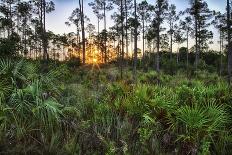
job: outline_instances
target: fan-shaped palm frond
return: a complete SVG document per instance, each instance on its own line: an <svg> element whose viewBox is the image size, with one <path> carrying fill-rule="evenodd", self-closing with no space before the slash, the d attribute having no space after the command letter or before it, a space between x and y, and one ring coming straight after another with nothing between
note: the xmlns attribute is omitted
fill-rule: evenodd
<svg viewBox="0 0 232 155"><path fill-rule="evenodd" d="M5 80L0 78L0 104L4 101L12 90L12 87L10 83Z"/></svg>
<svg viewBox="0 0 232 155"><path fill-rule="evenodd" d="M187 106L184 106L179 109L178 108L177 114L177 118L180 122L184 123L187 127L187 128L192 129L201 129L205 127L209 120L208 119L205 115L206 111L204 108L197 106L191 107Z"/></svg>

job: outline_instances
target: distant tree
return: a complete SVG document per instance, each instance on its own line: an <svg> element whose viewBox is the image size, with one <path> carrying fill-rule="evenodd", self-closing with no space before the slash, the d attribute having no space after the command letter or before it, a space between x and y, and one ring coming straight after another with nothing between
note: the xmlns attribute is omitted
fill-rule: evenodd
<svg viewBox="0 0 232 155"><path fill-rule="evenodd" d="M156 33L157 37L156 46L157 50L156 57L156 71L159 72L160 72L160 53L159 55L160 51L160 33L162 29L161 30L161 26L164 20L165 16L165 12L167 11L168 7L168 1L166 0L156 0L155 9L155 18L153 22L153 25L155 28Z"/></svg>
<svg viewBox="0 0 232 155"><path fill-rule="evenodd" d="M98 13L99 17L103 15L104 21L104 31L103 29L104 33L103 34L105 35L104 44L104 52L105 56L104 57L104 61L107 62L107 44L106 46L107 42L107 27L106 12L111 10L113 9L111 0L93 0L95 1L88 4L94 8L94 9L99 11ZM99 12L102 11L102 13Z"/></svg>
<svg viewBox="0 0 232 155"><path fill-rule="evenodd" d="M188 16L183 19L185 20L181 20L180 23L180 28L184 30L186 33L186 41L187 45L186 50L187 48L186 58L186 62L187 68L188 70L189 62L189 36L192 32L193 28L192 30L192 23L193 25L192 20L193 19L189 16Z"/></svg>
<svg viewBox="0 0 232 155"><path fill-rule="evenodd" d="M174 42L177 43L178 47L177 48L177 52L176 61L178 65L179 62L179 48L180 44L181 44L185 41L184 34L180 26L178 25L177 24L175 28L176 30L174 34Z"/></svg>
<svg viewBox="0 0 232 155"><path fill-rule="evenodd" d="M0 38L0 56L5 57L12 57L17 56L17 53L16 52L18 48L20 40L20 36L14 32L8 37L10 38Z"/></svg>
<svg viewBox="0 0 232 155"><path fill-rule="evenodd" d="M83 39L81 43L80 31L81 33L82 31L82 23L81 25L82 21L80 20L82 20L80 8L75 8L77 9L74 9L68 19L70 21L66 22L66 25L71 26L69 25L74 24L76 27L76 47L77 45L76 49L77 49L79 53L81 49L81 46L79 46L82 42L82 46L83 44ZM88 22L89 20L89 19L85 14L84 16L84 22ZM82 58L82 63L83 61L83 57L85 57L84 55ZM83 46L82 47L82 53L83 51ZM84 42L85 43L85 39ZM84 45L85 48L85 44Z"/></svg>
<svg viewBox="0 0 232 155"><path fill-rule="evenodd" d="M223 45L224 47L223 42L225 41L223 41L225 37L226 23L226 14L222 14L219 12L218 11L216 15L215 13L215 18L213 22L213 24L218 31L219 33L219 40L220 56L220 64L219 73L221 76L223 68L222 64L223 64L222 60L223 56Z"/></svg>
<svg viewBox="0 0 232 155"><path fill-rule="evenodd" d="M94 59L96 55L94 55L93 46L92 47L93 41L93 39L95 30L95 26L92 24L88 24L86 27L86 31L87 31L89 35L88 40L88 46L89 50L87 55L88 57L91 56L92 58L91 63L93 61L93 57Z"/></svg>
<svg viewBox="0 0 232 155"><path fill-rule="evenodd" d="M213 37L213 36L212 32L207 29L210 25L211 24L210 20L212 17L213 13L208 7L208 3L203 0L190 0L191 6L191 8L186 11L194 18L195 24L195 46L195 67L197 71L197 69L200 55L200 51L207 45L207 41Z"/></svg>
<svg viewBox="0 0 232 155"><path fill-rule="evenodd" d="M112 27L110 28L115 31L115 36L116 34L115 38L117 41L117 45L116 49L118 66L119 66L121 71L122 66L121 59L122 61L121 57L122 59L121 55L122 57L122 51L121 46L122 48L122 43L121 38L122 40L121 34L122 36L122 30L121 32L122 28L120 28L124 25L121 24L122 19L121 21L121 14L116 12L115 11L111 17L114 21L115 25ZM128 20L129 22L129 19Z"/></svg>
<svg viewBox="0 0 232 155"><path fill-rule="evenodd" d="M124 50L125 45L124 42L124 32L125 24L124 26L125 15L124 8L125 10L124 5L124 0L111 0L117 7L118 5L118 10L120 11L120 15L115 17L119 17L120 28L121 40L121 45L120 60L120 69L121 79L123 74L124 60L125 53Z"/></svg>
<svg viewBox="0 0 232 155"><path fill-rule="evenodd" d="M14 20L13 22L14 14L15 10L13 6L16 4L17 0L2 0L1 4L0 5L0 12L3 16L4 21L3 24L7 30L7 37L9 38L12 33L13 33L14 29Z"/></svg>
<svg viewBox="0 0 232 155"><path fill-rule="evenodd" d="M142 2L138 4L138 16L142 23L142 55L144 60L145 52L145 22L148 22L150 19L152 15L151 16L151 11L153 11L152 8L153 10L153 6L149 4L148 3L146 0L143 0Z"/></svg>
<svg viewBox="0 0 232 155"><path fill-rule="evenodd" d="M168 32L170 36L170 59L172 59L173 47L173 36L175 32L175 31L174 27L176 22L179 20L179 16L176 11L176 6L173 4L171 4L168 8L166 15L166 19L169 26L169 30Z"/></svg>
<svg viewBox="0 0 232 155"><path fill-rule="evenodd" d="M100 1L96 0L93 2L89 3L89 6L91 6L95 15L96 15L98 21L97 28L97 37L98 41L97 41L99 44L99 40L100 28L100 22L103 18L104 17L104 13L102 13L100 12L102 8L100 4L101 4ZM100 48L98 43L97 48L98 46L98 52L101 52L99 50Z"/></svg>
<svg viewBox="0 0 232 155"><path fill-rule="evenodd" d="M128 60L129 56L129 48L128 33L129 27L128 22L129 14L129 10L133 7L132 0L124 0L125 15L125 36L126 42L125 47L126 45L126 57Z"/></svg>
<svg viewBox="0 0 232 155"><path fill-rule="evenodd" d="M67 35L63 34L64 35L58 35L58 39L59 43L62 47L62 57L63 59L61 60L65 61L66 57L65 50L65 48L69 46L68 39Z"/></svg>
<svg viewBox="0 0 232 155"><path fill-rule="evenodd" d="M159 51L168 51L169 49L169 40L167 39L169 39L167 34L165 33L164 33L160 35L160 48L161 50Z"/></svg>
<svg viewBox="0 0 232 155"><path fill-rule="evenodd" d="M29 26L28 21L31 20L32 14L32 7L31 3L27 2L19 2L16 7L17 7L17 12L18 18L22 20L22 24L21 25L17 25L22 27L22 39L24 43L24 53L28 52L27 51L27 37L28 33L27 33L29 30Z"/></svg>
<svg viewBox="0 0 232 155"><path fill-rule="evenodd" d="M32 0L30 1L35 8L33 8L34 12L37 16L39 25L37 26L38 30L37 31L41 40L42 40L43 54L43 58L44 60L48 60L49 59L48 48L48 42L46 28L46 14L51 12L55 10L55 5L53 1L50 1L46 2L46 0Z"/></svg>

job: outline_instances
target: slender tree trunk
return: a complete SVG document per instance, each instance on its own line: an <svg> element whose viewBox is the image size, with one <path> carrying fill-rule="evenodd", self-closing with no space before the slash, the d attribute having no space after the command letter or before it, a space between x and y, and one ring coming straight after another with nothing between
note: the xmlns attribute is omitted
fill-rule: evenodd
<svg viewBox="0 0 232 155"><path fill-rule="evenodd" d="M43 28L44 32L44 48L46 59L47 61L49 59L48 50L48 42L46 32L46 0L44 0L44 2L43 6L44 4L43 8L44 6L43 13L43 24L44 30Z"/></svg>
<svg viewBox="0 0 232 155"><path fill-rule="evenodd" d="M187 61L187 70L188 72L189 64L189 31L187 29L187 59L186 57Z"/></svg>
<svg viewBox="0 0 232 155"><path fill-rule="evenodd" d="M200 26L200 21L198 24L198 64L199 66L199 62L201 55L200 56L202 49L203 45L202 41L202 39L201 36L202 38L200 31L201 31Z"/></svg>
<svg viewBox="0 0 232 155"><path fill-rule="evenodd" d="M123 10L123 0L119 1L121 2L120 6L121 4L121 10L120 8L121 12L121 34L122 32L121 36L122 35L121 37L122 41L121 39L122 44L121 47L122 45L121 49L122 47L121 52L121 61L120 66L121 78L122 80L123 74L124 60L124 26L123 21L124 23Z"/></svg>
<svg viewBox="0 0 232 155"><path fill-rule="evenodd" d="M80 46L79 48L80 43L79 45L80 42L79 37L80 39L79 28L79 21L77 21L76 26L76 46L79 58L80 58ZM79 18L78 14L77 12L76 16L77 20Z"/></svg>
<svg viewBox="0 0 232 155"><path fill-rule="evenodd" d="M44 15L43 20L44 34L44 49L47 62L49 60L48 47L48 39L47 41L48 37L47 39L46 28L46 0L44 0L44 8L43 12L44 10L43 17Z"/></svg>
<svg viewBox="0 0 232 155"><path fill-rule="evenodd" d="M35 30L34 36L35 34L35 60L37 60L38 56L38 36L36 31ZM34 28L36 30L36 24Z"/></svg>
<svg viewBox="0 0 232 155"><path fill-rule="evenodd" d="M45 2L42 0L40 1L40 8L39 8L39 13L41 14L39 16L40 16L40 27L41 27L41 31L42 31L42 39L41 41L43 45L43 40L44 40L44 33L43 33L43 2ZM45 56L44 56L45 54L43 53L43 56L45 60ZM45 52L43 51L43 52ZM43 49L44 50L44 49Z"/></svg>
<svg viewBox="0 0 232 155"><path fill-rule="evenodd" d="M131 51L133 54L132 50L133 52L133 29L131 29L130 35L130 39Z"/></svg>
<svg viewBox="0 0 232 155"><path fill-rule="evenodd" d="M47 47L48 47L46 31L46 0L41 0L40 9L40 19L41 25L42 35L42 39L43 55L43 59L47 61L49 60L48 51Z"/></svg>
<svg viewBox="0 0 232 155"><path fill-rule="evenodd" d="M157 32L157 46L156 61L156 70L159 74L160 70L160 54L159 56L160 51L159 53L160 47L160 19L158 19Z"/></svg>
<svg viewBox="0 0 232 155"><path fill-rule="evenodd" d="M105 64L107 61L107 36L106 23L106 2L105 0L103 4L104 6L104 29L105 33L104 40L104 51L105 57L104 58Z"/></svg>
<svg viewBox="0 0 232 155"><path fill-rule="evenodd" d="M220 46L220 61L219 74L221 77L222 73L222 32L220 29L220 44L219 42Z"/></svg>
<svg viewBox="0 0 232 155"><path fill-rule="evenodd" d="M10 26L7 26L6 30L7 28L7 39L9 39L10 33ZM9 14L7 12L6 18L8 22L9 19Z"/></svg>
<svg viewBox="0 0 232 155"><path fill-rule="evenodd" d="M119 38L117 38L118 40L117 53L117 63L118 67L120 67L120 63L121 59L120 54L120 35L116 36ZM116 30L117 28L117 34L119 34L119 29L118 24Z"/></svg>
<svg viewBox="0 0 232 155"><path fill-rule="evenodd" d="M195 17L195 70L197 70L198 66L199 55L199 51L198 46L199 48L198 43L198 28L197 21L197 17Z"/></svg>
<svg viewBox="0 0 232 155"><path fill-rule="evenodd" d="M13 23L12 9L12 5L10 1L10 18ZM11 31L10 29L11 32L11 36L13 32L13 26L11 22L10 27Z"/></svg>
<svg viewBox="0 0 232 155"><path fill-rule="evenodd" d="M136 84L137 81L137 55L138 51L137 46L138 34L137 30L138 32L137 28L138 30L137 21L137 4L136 0L134 0L134 9L135 13L133 14L135 14L135 18L136 24L134 30L134 57L133 72L133 79Z"/></svg>
<svg viewBox="0 0 232 155"><path fill-rule="evenodd" d="M173 47L173 35L171 33L171 44L170 42L171 49L170 60L172 60Z"/></svg>
<svg viewBox="0 0 232 155"><path fill-rule="evenodd" d="M177 57L176 62L178 66L179 63L179 58L180 60L179 55L179 42L178 44L177 53Z"/></svg>
<svg viewBox="0 0 232 155"><path fill-rule="evenodd" d="M143 23L141 24L143 24L142 27L143 31L142 29L143 33L143 44L142 42L143 46L143 60L144 62L145 54L145 23L144 14L142 18Z"/></svg>
<svg viewBox="0 0 232 155"><path fill-rule="evenodd" d="M98 26L97 31L98 35L97 36L97 48L99 54L100 52L100 47L99 42L100 38L99 40L100 28L99 29L100 25L100 19L101 18L97 17L98 19L98 23L97 28ZM103 63L103 55L101 52L101 58Z"/></svg>
<svg viewBox="0 0 232 155"><path fill-rule="evenodd" d="M126 37L125 35L126 39L126 59L130 58L129 57L129 50L128 35L128 13L127 0L125 0L125 21L126 19L125 23Z"/></svg>
<svg viewBox="0 0 232 155"><path fill-rule="evenodd" d="M63 43L62 48L63 59L61 60L65 61L65 47Z"/></svg>
<svg viewBox="0 0 232 155"><path fill-rule="evenodd" d="M82 1L82 10L81 8L82 14L82 34L83 38L82 36L83 48L83 64L85 64L86 60L86 51L85 36L85 28L84 13L84 5L83 0Z"/></svg>
<svg viewBox="0 0 232 155"><path fill-rule="evenodd" d="M231 1L227 0L227 31L228 47L228 83L231 84L231 77L232 71L231 73L232 69L232 50L231 35L231 22L230 24L231 16L230 2Z"/></svg>
<svg viewBox="0 0 232 155"><path fill-rule="evenodd" d="M224 70L223 67L223 59L224 45L224 32L222 32L222 46L221 44L222 48L222 53L221 58L220 62L221 60L221 64L222 72Z"/></svg>
<svg viewBox="0 0 232 155"><path fill-rule="evenodd" d="M83 58L82 63L85 64L86 60L86 55L85 40L85 33L84 18L84 14L83 10L84 12L83 8L84 10L83 5L84 5L83 0L81 0L83 1L79 0L79 4L80 10L81 20L82 34L82 56Z"/></svg>
<svg viewBox="0 0 232 155"><path fill-rule="evenodd" d="M173 46L173 33L172 30L173 32L172 27L172 23L170 23L170 60L172 60ZM170 20L170 22L171 22L171 21Z"/></svg>

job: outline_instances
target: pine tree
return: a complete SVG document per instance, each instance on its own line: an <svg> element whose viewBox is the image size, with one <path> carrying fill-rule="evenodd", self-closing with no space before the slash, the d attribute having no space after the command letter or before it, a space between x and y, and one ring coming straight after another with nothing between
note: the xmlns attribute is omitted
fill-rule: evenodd
<svg viewBox="0 0 232 155"><path fill-rule="evenodd" d="M176 11L176 6L173 4L171 4L168 8L166 15L166 19L168 23L169 27L169 31L168 32L170 36L170 60L172 60L173 46L173 36L175 32L173 31L175 31L174 27L176 22L179 20L179 16Z"/></svg>
<svg viewBox="0 0 232 155"><path fill-rule="evenodd" d="M146 22L150 22L149 21L152 15L151 16L151 12L153 8L153 6L149 4L148 3L146 0L143 0L142 2L138 4L138 16L140 20L142 23L142 56L144 61L145 55L145 30L146 32L145 27L146 29L145 24Z"/></svg>
<svg viewBox="0 0 232 155"><path fill-rule="evenodd" d="M186 49L187 47L186 62L187 69L188 71L189 63L189 37L193 30L192 27L193 23L192 22L192 18L189 16L185 17L183 21L182 19L180 22L180 28L184 30L186 34L185 37L186 35Z"/></svg>
<svg viewBox="0 0 232 155"><path fill-rule="evenodd" d="M200 52L201 51L207 46L207 42L208 40L213 38L213 36L212 31L209 31L208 28L211 24L211 20L213 15L213 13L208 7L208 3L203 0L190 0L191 8L189 9L187 9L187 11L194 19L195 25L194 23L195 35L195 66L196 70L197 70L199 62Z"/></svg>
<svg viewBox="0 0 232 155"><path fill-rule="evenodd" d="M223 41L225 37L226 23L226 14L222 14L219 12L218 11L215 15L215 20L214 18L213 24L218 31L219 33L219 46L220 52L219 50L220 54L220 64L219 73L220 77L222 75L223 65L223 59L222 61L223 55L223 45L224 47L223 42L225 41Z"/></svg>
<svg viewBox="0 0 232 155"><path fill-rule="evenodd" d="M156 0L155 9L155 18L153 22L153 25L155 28L157 38L156 43L157 52L156 55L156 71L159 72L160 72L160 33L162 29L162 27L161 26L165 18L165 12L166 12L168 8L168 4L167 0Z"/></svg>

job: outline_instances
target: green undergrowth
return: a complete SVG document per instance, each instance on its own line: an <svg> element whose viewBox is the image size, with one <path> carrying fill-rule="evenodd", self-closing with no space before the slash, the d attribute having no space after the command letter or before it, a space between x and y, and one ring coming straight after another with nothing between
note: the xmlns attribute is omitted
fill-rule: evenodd
<svg viewBox="0 0 232 155"><path fill-rule="evenodd" d="M99 69L88 67L69 69L65 64L47 65L47 72L42 71L42 66L38 63L22 60L8 60L0 60L0 154L7 154L109 154L107 155L120 154L130 155L139 154L200 154L204 155L211 154L232 154L231 145L232 140L231 131L231 115L232 91L223 78L215 74L204 71L196 72L194 77L190 78L184 73L179 72L175 75L159 74L154 71L142 72L138 71L138 83L134 84L132 78L132 71L126 67L124 71L123 79L120 79L120 75L117 67L113 66Z"/></svg>

